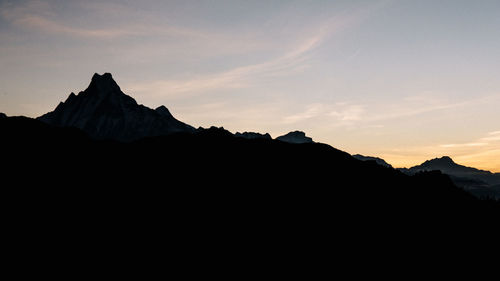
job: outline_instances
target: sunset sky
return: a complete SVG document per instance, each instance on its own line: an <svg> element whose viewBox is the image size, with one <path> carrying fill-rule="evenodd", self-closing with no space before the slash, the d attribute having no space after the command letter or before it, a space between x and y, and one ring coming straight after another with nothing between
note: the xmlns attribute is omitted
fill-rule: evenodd
<svg viewBox="0 0 500 281"><path fill-rule="evenodd" d="M0 1L0 113L35 117L52 110L72 92L77 93L85 89L94 73L110 72L124 92L148 107L167 106L177 119L197 127L221 126L233 132L244 131L269 132L274 138L292 130L303 130L316 141L326 143L347 152L381 157L396 167L410 167L432 158L449 155L459 164L500 172L500 1L474 0L314 1L214 1L69 1Z"/></svg>

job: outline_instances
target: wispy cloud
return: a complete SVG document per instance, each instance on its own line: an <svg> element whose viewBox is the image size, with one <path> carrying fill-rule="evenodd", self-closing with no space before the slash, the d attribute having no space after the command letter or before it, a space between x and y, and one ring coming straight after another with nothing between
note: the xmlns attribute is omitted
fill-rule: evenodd
<svg viewBox="0 0 500 281"><path fill-rule="evenodd" d="M444 102L440 104L424 104L417 102L413 102L401 101L390 106L382 106L382 109L380 113L377 113L367 117L366 121L374 121L378 122L386 120L395 119L420 115L426 113L442 110L455 108L468 105L471 102L467 101L452 103L446 103Z"/></svg>
<svg viewBox="0 0 500 281"><path fill-rule="evenodd" d="M485 137L481 137L472 142L453 144L444 144L440 145L440 147L445 148L455 148L474 147L495 146L496 146L500 145L500 131L493 131L487 133Z"/></svg>
<svg viewBox="0 0 500 281"><path fill-rule="evenodd" d="M100 39L107 38L111 39L119 37L134 36L170 36L185 37L203 39L211 38L218 41L222 35L219 34L196 30L184 27L176 26L162 22L153 22L151 16L146 14L135 21L127 21L127 15L132 15L138 12L125 6L114 3L98 2L84 3L74 3L79 10L87 11L90 13L81 13L87 16L92 15L95 17L106 18L112 15L121 15L113 20L108 22L112 27L103 27L93 28L88 26L93 24L91 19L85 20L83 25L78 25L76 21L70 21L61 17L60 14L55 12L56 8L55 4L51 2L38 0L30 0L32 1L21 2L13 4L0 4L0 14L3 19L12 24L28 30L58 35L66 35L75 37Z"/></svg>
<svg viewBox="0 0 500 281"><path fill-rule="evenodd" d="M136 30L116 28L118 29L89 29L73 27L39 16L35 15L24 15L20 17L13 20L13 23L24 27L37 29L45 32L52 33L60 34L61 33L75 36L86 37L109 38L125 36L130 35L137 35L141 33Z"/></svg>
<svg viewBox="0 0 500 281"><path fill-rule="evenodd" d="M335 110L331 111L328 115L333 116L337 118L342 121L357 121L362 119L362 115L366 110L364 105L359 105L356 104L352 105L348 105L345 107L339 110Z"/></svg>
<svg viewBox="0 0 500 281"><path fill-rule="evenodd" d="M284 117L284 123L293 123L303 121L314 118L318 118L326 119L330 122L330 126L347 126L355 124L363 124L367 125L374 122L378 123L388 121L394 119L408 118L433 112L475 105L488 102L492 97L486 97L452 103L444 101L431 100L413 97L411 98L404 98L397 100L390 104L385 103L381 104L376 101L369 103L339 102L331 104L321 103L308 104L301 112ZM493 134L474 143L478 144L486 141L500 138L500 135Z"/></svg>
<svg viewBox="0 0 500 281"><path fill-rule="evenodd" d="M476 106L489 103L498 100L498 96L490 96L476 97L472 99L469 99L456 102L451 102L447 100L436 99L425 95L415 95L417 96L408 97L396 100L392 103L377 104L376 102L372 104L366 104L365 107L372 109L372 112L368 112L361 121L368 122L380 122L394 119L407 118L429 113L466 107Z"/></svg>
<svg viewBox="0 0 500 281"><path fill-rule="evenodd" d="M310 104L306 106L304 111L284 117L282 122L286 124L291 124L300 122L309 121L312 119L321 119L330 123L330 125L345 125L352 124L353 121L357 121L362 119L362 117L366 110L364 105L356 104L352 104L344 102L337 103L331 104L318 103Z"/></svg>
<svg viewBox="0 0 500 281"><path fill-rule="evenodd" d="M308 105L304 111L302 112L291 115L284 117L283 121L288 124L295 123L313 118L324 115L326 111L325 105L318 103L314 104L312 104Z"/></svg>
<svg viewBox="0 0 500 281"><path fill-rule="evenodd" d="M482 142L473 142L471 143L453 144L446 144L440 145L440 147L445 148L450 148L467 147L473 147L484 146L488 145L488 143Z"/></svg>
<svg viewBox="0 0 500 281"><path fill-rule="evenodd" d="M249 87L256 79L266 77L284 76L299 71L304 70L309 54L323 42L325 38L331 35L325 28L320 30L299 41L281 56L259 63L236 67L226 71L213 74L203 74L185 79L180 79L174 80L168 79L129 85L129 88L137 92L146 93L162 96L174 97L180 94L192 94L202 92L208 92L215 89L229 89Z"/></svg>
<svg viewBox="0 0 500 281"><path fill-rule="evenodd" d="M73 27L55 19L56 15L52 6L49 2L33 0L33 1L20 2L15 4L11 3L5 3L0 6L0 14L3 19L16 26L41 32L60 34L65 34L88 37L111 37L124 35L129 33L129 31L118 29L93 29Z"/></svg>
<svg viewBox="0 0 500 281"><path fill-rule="evenodd" d="M261 78L270 77L285 76L305 70L308 66L308 59L313 55L312 52L328 39L348 28L363 21L369 16L371 12L380 7L377 5L370 5L360 9L334 16L296 32L292 33L296 38L290 40L286 43L274 42L274 45L281 46L275 49L283 50L282 55L274 57L262 62L235 67L226 71L215 73L194 75L183 79L164 79L128 85L131 89L142 94L146 94L171 98L215 90L232 89L249 87L256 84L256 80ZM241 46L258 44L260 40L249 39ZM230 41L234 43L239 41L239 36L233 36ZM277 39L270 38L271 42ZM239 47L233 47L231 49L238 49Z"/></svg>
<svg viewBox="0 0 500 281"><path fill-rule="evenodd" d="M491 131L493 132L489 132L487 136L484 137L479 139L480 141L491 142L500 141L500 131Z"/></svg>
<svg viewBox="0 0 500 281"><path fill-rule="evenodd" d="M293 71L305 59L305 55L319 43L319 38L315 37L308 40L291 51L280 57L261 63L238 67L232 69L221 73L201 75L187 79L179 80L162 80L151 82L133 84L128 86L134 91L159 95L167 95L170 97L180 94L189 93L208 92L214 89L226 89L248 87L251 80L260 77L277 75Z"/></svg>

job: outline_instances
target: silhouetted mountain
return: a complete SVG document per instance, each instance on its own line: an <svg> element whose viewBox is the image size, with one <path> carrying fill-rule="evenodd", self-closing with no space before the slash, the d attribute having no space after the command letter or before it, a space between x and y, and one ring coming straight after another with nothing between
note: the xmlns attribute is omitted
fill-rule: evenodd
<svg viewBox="0 0 500 281"><path fill-rule="evenodd" d="M124 94L108 72L102 75L96 73L92 78L91 82L87 89L77 95L72 92L65 102L61 102L55 110L40 117L38 119L49 124L62 127L73 127L81 129L95 139L109 139L125 141L135 140L145 137L164 135L181 132L195 132L194 128L175 119L170 113L166 107L162 106L154 110L139 104L132 98Z"/></svg>
<svg viewBox="0 0 500 281"><path fill-rule="evenodd" d="M424 171L430 171L437 170L449 175L456 185L462 187L478 196L485 197L483 196L500 198L500 193L491 187L496 184L500 184L500 174L496 174L486 171L457 164L448 156L447 156L426 161L420 165L415 166L408 169L398 169L401 171L408 174L413 174Z"/></svg>
<svg viewBox="0 0 500 281"><path fill-rule="evenodd" d="M169 119L172 118L174 118L172 114L170 112L165 106L161 105L161 106L155 109L155 111L161 115L162 116Z"/></svg>
<svg viewBox="0 0 500 281"><path fill-rule="evenodd" d="M385 253L391 248L416 253L411 249L434 242L441 247L450 237L465 236L464 231L470 230L491 242L497 238L492 231L497 224L500 209L497 202L479 200L453 185L448 177L439 172L425 172L410 176L381 166L372 161L360 161L328 145L316 143L294 144L268 139L248 139L234 136L222 128L212 128L195 132L145 138L131 142L101 141L90 138L79 129L55 127L31 118L0 118L0 145L2 149L2 179L3 239L8 242L2 249L4 253L9 247L8 256L14 258L35 252L42 261L50 253L76 252L84 260L101 260L108 267L110 255L122 259L137 256L149 263L153 260L163 263L162 257L166 254L182 264L194 256L203 263L219 262L218 255L227 255L231 259L264 261L275 267L277 258L288 266L295 262L326 263L325 254L335 253L341 260L346 257L358 262L359 254L364 252ZM103 250L107 252L104 258L99 257ZM186 267L187 272L192 267L190 262Z"/></svg>
<svg viewBox="0 0 500 281"><path fill-rule="evenodd" d="M374 161L378 164L387 167L391 168L393 167L384 160L380 158L368 156L364 156L359 154L354 154L356 155L351 155L355 158L362 161Z"/></svg>
<svg viewBox="0 0 500 281"><path fill-rule="evenodd" d="M282 141L284 142L300 144L305 143L313 143L313 142L312 138L308 137L306 137L305 133L301 131L292 131L294 132L290 132L285 135L277 137L276 140Z"/></svg>
<svg viewBox="0 0 500 281"><path fill-rule="evenodd" d="M0 112L0 118L6 118L7 116L3 113Z"/></svg>
<svg viewBox="0 0 500 281"><path fill-rule="evenodd" d="M399 217L399 211L417 216L431 210L438 212L443 208L458 208L474 208L481 206L480 202L454 186L448 177L438 172L417 173L413 176L407 176L393 169L388 169L370 161L360 161L343 152L324 144L310 143L297 145L265 138L251 139L236 137L222 128L212 128L191 133L172 134L168 136L144 138L130 143L94 140L78 129L53 127L33 119L20 117L0 119L0 130L4 137L0 139L0 146L10 148L2 161L13 164L6 175L16 177L18 183L28 186L48 186L64 188L66 193L86 188L91 197L96 192L103 196L117 196L116 192L138 195L151 192L158 195L146 200L169 200L169 204L198 209L226 206L225 208L262 213L272 210L293 210L299 206L301 211L310 212L318 208L347 208L355 213L376 213ZM23 169L18 169L22 163L31 163ZM169 198L175 197L178 202L171 202ZM254 204L259 204L259 210L253 209ZM30 177L17 176L30 173ZM316 213L321 217L326 214ZM397 209L398 213L391 213Z"/></svg>
<svg viewBox="0 0 500 281"><path fill-rule="evenodd" d="M437 170L441 171L446 174L458 177L473 179L484 182L490 185L500 184L500 174L494 174L488 171L481 170L457 164L448 156L443 157L434 159L426 161L420 165L409 168L407 171L412 174L422 171L428 171Z"/></svg>
<svg viewBox="0 0 500 281"><path fill-rule="evenodd" d="M246 132L240 133L239 132L235 133L236 138L237 137L240 137L248 139L272 139L269 133L263 134L252 132Z"/></svg>
<svg viewBox="0 0 500 281"><path fill-rule="evenodd" d="M399 248L405 243L426 240L442 242L452 236L434 237L451 228L453 235L463 233L457 229L467 228L483 235L490 234L500 214L499 202L489 200L480 200L454 185L450 178L440 172L420 172L410 175L379 165L373 161L361 161L328 145L314 142L302 132L292 132L275 140L266 135L251 133L233 135L223 128L195 129L175 119L166 107L161 106L154 110L137 104L134 99L124 94L109 74L96 75L87 89L77 95L72 94L53 111L36 120L23 117L0 117L0 146L2 150L2 180L3 240L15 249L6 255L12 260L33 252L40 253L37 261L60 249L64 258L68 251L78 253L89 252L86 261L98 259L102 249L120 256L124 252L141 258L167 254L175 261L188 259L195 255L204 263L214 260L219 253L241 262L241 253L250 260L264 261L274 267L277 259L288 264L298 257L317 258L311 263L325 262L324 253L337 253L341 259L353 254L358 258L361 251L385 254L390 244ZM106 255L102 264L108 265L110 258ZM274 255L266 256L271 251L278 253L279 259ZM415 241L407 238L412 236L419 236ZM142 253L137 248L151 250Z"/></svg>

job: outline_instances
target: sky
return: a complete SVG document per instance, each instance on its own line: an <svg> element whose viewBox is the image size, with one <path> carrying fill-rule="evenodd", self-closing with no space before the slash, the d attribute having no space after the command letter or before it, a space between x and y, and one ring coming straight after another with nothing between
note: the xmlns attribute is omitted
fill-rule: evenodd
<svg viewBox="0 0 500 281"><path fill-rule="evenodd" d="M221 126L233 132L242 131L269 132L274 138L293 130L301 130L314 139L350 153L382 157L395 167L410 167L432 158L449 155L459 164L500 172L500 1L425 0L317 1L240 1L236 0L188 1L100 1L0 0L0 111L10 115L39 116L52 110L72 92L84 91L94 73L110 72L124 92L148 107L167 106L177 119L197 127Z"/></svg>

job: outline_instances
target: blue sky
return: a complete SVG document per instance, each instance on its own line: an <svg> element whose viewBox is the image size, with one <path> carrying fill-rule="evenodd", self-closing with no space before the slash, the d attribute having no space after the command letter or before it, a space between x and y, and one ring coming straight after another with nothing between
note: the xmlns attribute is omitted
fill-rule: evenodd
<svg viewBox="0 0 500 281"><path fill-rule="evenodd" d="M500 172L500 79L500 1L166 1L0 1L0 112L35 117L51 110L70 93L85 89L93 73L111 72L123 91L150 108L165 104L177 118L195 126L223 126L232 131L249 131L268 132L275 136L297 129L305 131L316 140L349 152L380 156L396 166L409 166L434 157L450 155L459 163Z"/></svg>

